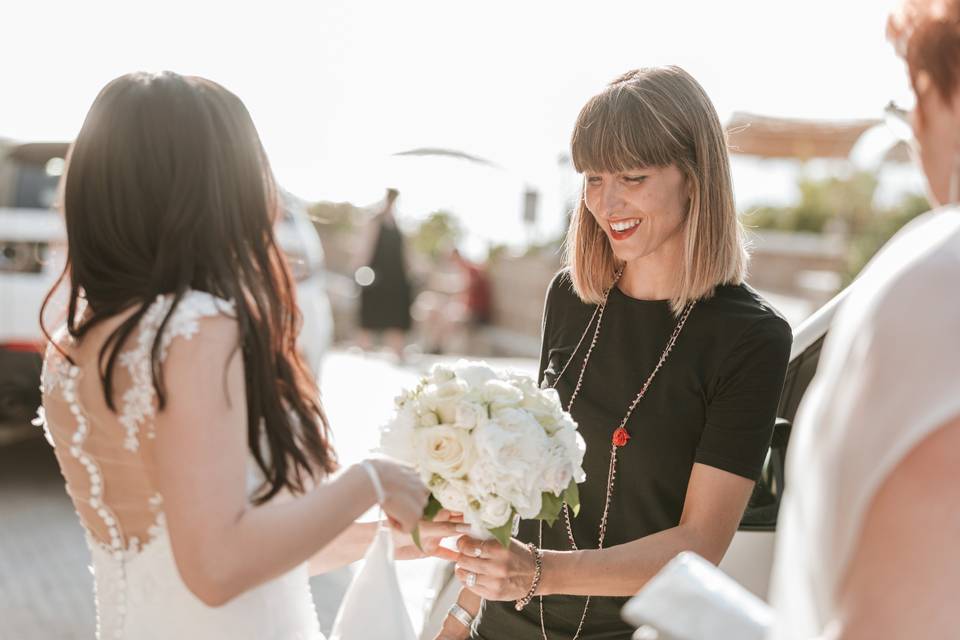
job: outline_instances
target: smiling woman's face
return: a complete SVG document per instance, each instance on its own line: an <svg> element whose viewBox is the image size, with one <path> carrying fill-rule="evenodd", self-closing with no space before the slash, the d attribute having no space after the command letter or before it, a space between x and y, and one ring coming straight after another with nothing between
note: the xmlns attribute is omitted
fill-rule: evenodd
<svg viewBox="0 0 960 640"><path fill-rule="evenodd" d="M584 172L584 201L597 223L606 234L617 259L627 262L675 249L682 245L683 237L681 230L687 213L689 194L685 177L675 165L662 167L650 167L614 173Z"/></svg>

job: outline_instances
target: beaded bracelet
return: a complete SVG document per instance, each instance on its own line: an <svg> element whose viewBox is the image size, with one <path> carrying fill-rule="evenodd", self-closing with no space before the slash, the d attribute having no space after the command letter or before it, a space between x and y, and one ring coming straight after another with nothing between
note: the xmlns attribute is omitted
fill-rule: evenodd
<svg viewBox="0 0 960 640"><path fill-rule="evenodd" d="M536 566L532 584L527 594L515 602L515 609L520 612L533 598L539 586L542 576L543 554L542 550L532 543L528 543L527 548L535 560Z"/></svg>

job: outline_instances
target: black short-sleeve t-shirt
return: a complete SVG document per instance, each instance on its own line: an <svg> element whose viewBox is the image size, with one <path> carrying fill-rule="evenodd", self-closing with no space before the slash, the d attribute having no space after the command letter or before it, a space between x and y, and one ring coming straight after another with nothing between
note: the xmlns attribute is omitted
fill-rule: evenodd
<svg viewBox="0 0 960 640"><path fill-rule="evenodd" d="M617 472L604 547L625 543L678 525L693 464L701 463L753 480L758 477L769 444L792 341L791 329L782 316L751 288L745 284L718 286L713 296L697 302L671 353L626 425L632 438L618 453ZM601 330L572 412L587 445L584 466L588 478L580 485L581 511L571 524L579 549L596 549L604 500L612 434L661 355L677 322L667 301L637 300L614 287L604 312ZM568 271L561 271L553 280L546 298L539 379L555 386L566 409L592 336L592 329L562 377L557 381L597 307L582 302L573 290ZM542 638L537 601L518 613L511 602L487 602L473 637L492 640ZM594 597L581 635L582 639L630 639L633 630L619 616L626 597ZM550 638L572 638L580 619L585 598L561 595L544 597L545 624ZM543 548L570 550L562 517L551 527L543 525ZM537 543L539 523L523 521L518 539Z"/></svg>

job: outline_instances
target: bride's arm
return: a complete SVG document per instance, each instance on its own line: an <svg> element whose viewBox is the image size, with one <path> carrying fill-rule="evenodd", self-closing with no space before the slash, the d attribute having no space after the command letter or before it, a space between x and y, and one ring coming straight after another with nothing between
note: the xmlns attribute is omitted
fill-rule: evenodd
<svg viewBox="0 0 960 640"><path fill-rule="evenodd" d="M356 464L302 496L284 502L274 501L259 507L249 506L246 493L247 423L243 363L237 346L237 324L226 317L201 319L201 332L191 340L173 340L164 367L168 403L157 415L154 453L157 485L161 493L176 564L187 587L208 605L219 606L245 591L296 567L325 547L376 501L374 488L364 469ZM378 463L390 501L396 500L410 527L423 507L424 494L397 465Z"/></svg>

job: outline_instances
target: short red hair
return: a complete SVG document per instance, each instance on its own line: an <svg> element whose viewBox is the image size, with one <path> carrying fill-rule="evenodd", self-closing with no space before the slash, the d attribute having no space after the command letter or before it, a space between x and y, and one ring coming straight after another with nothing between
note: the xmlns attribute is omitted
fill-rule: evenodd
<svg viewBox="0 0 960 640"><path fill-rule="evenodd" d="M904 0L901 8L890 16L887 28L887 35L907 64L914 89L919 95L931 82L943 100L949 104L960 83L960 0Z"/></svg>

